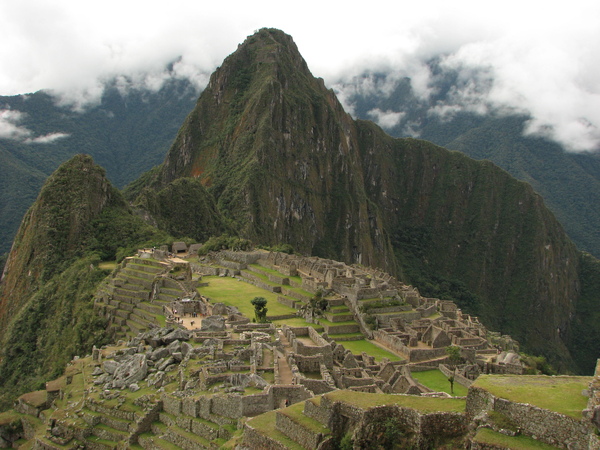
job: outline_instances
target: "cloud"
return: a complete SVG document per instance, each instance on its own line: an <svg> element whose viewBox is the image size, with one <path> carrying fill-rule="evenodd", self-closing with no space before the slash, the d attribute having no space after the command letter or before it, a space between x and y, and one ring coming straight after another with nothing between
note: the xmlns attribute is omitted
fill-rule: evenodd
<svg viewBox="0 0 600 450"><path fill-rule="evenodd" d="M29 144L45 144L52 143L58 140L66 138L71 135L66 133L54 132L56 133L50 133L46 135L40 136L33 138L28 138L24 140L24 143Z"/></svg>
<svg viewBox="0 0 600 450"><path fill-rule="evenodd" d="M431 112L448 114L461 107L479 110L514 108L531 114L530 133L547 133L573 150L598 149L600 67L596 57L600 52L600 4L595 0L573 0L567 4L537 1L506 0L500 5L473 0L425 0L421 2L372 2L368 4L349 1L342 10L333 2L308 0L292 14L275 0L233 1L225 9L221 4L180 0L170 1L168 7L155 0L106 0L100 8L96 3L77 0L21 0L0 2L0 61L11 61L0 68L0 94L9 95L51 89L63 104L80 109L99 101L105 81L123 76L123 89L138 88L158 89L168 78L189 78L199 91L205 86L209 75L246 36L265 26L273 26L291 34L314 74L324 78L328 86L349 85L352 80L361 82L355 89L386 95L393 83L410 76L414 94L425 102L434 94L436 73L431 73L426 62L437 57L466 76L486 74L492 82L481 99L481 78L459 86L447 104ZM364 72L387 74L389 83L374 80L359 80Z"/></svg>
<svg viewBox="0 0 600 450"><path fill-rule="evenodd" d="M0 138L15 140L22 140L31 135L31 131L24 127L18 125L24 116L22 112L18 111L8 110L0 110Z"/></svg>
<svg viewBox="0 0 600 450"><path fill-rule="evenodd" d="M66 133L57 132L51 133L41 136L33 136L34 134L31 130L18 124L24 119L25 114L16 110L3 109L5 110L0 110L0 138L18 141L28 144L44 144L51 143L57 140L71 136Z"/></svg>
<svg viewBox="0 0 600 450"><path fill-rule="evenodd" d="M367 113L377 124L383 128L389 129L394 127L399 124L402 119L407 113L401 112L395 112L390 110L384 111L377 108L371 110Z"/></svg>

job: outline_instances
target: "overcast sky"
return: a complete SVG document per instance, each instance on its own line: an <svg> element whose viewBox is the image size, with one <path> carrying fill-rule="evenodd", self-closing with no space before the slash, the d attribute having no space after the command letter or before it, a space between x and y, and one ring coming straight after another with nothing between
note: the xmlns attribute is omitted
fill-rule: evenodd
<svg viewBox="0 0 600 450"><path fill-rule="evenodd" d="M22 94L42 89L53 89L65 103L78 107L97 101L102 91L101 81L117 75L127 75L133 82L156 88L166 76L163 71L166 64L182 57L175 67L176 76L193 78L200 89L206 84L209 74L248 36L261 27L276 27L292 35L313 74L324 78L328 86L339 85L366 70L376 70L412 76L416 90L427 97L429 74L422 63L433 55L444 55L444 64L462 69L465 74L485 73L493 82L485 98L486 105L515 107L532 115L531 131L545 130L573 151L600 149L600 1L572 0L568 2L509 0L495 2L455 0L328 2L323 0L298 2L248 1L209 2L197 0L144 1L132 0L0 0L0 95ZM473 107L472 91L457 94L457 102ZM15 125L19 114L3 112L0 121Z"/></svg>

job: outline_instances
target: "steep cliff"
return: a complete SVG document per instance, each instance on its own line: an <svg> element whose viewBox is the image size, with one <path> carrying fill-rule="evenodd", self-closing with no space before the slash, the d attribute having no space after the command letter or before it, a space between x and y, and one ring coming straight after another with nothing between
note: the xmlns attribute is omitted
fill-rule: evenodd
<svg viewBox="0 0 600 450"><path fill-rule="evenodd" d="M145 183L158 191L181 177L196 177L214 198L218 209L246 237L263 244L291 243L298 251L382 268L418 285L425 294L452 297L468 311L480 315L490 328L513 334L529 351L544 353L563 368L576 368L566 347L581 285L578 273L579 254L540 197L525 183L519 182L489 162L476 162L456 152L451 152L424 141L392 138L371 122L355 121L345 112L333 93L312 76L291 37L272 29L262 29L243 43L212 76L192 113L188 116L162 166Z"/></svg>

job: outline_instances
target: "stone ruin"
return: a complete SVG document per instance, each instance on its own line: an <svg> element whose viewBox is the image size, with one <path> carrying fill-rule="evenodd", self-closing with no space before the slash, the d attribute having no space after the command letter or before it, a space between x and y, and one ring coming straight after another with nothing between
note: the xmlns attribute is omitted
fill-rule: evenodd
<svg viewBox="0 0 600 450"><path fill-rule="evenodd" d="M281 302L297 309L309 299L287 290L295 281L305 291L327 290L329 303L338 313L325 312L328 324L322 334L310 326L284 326L278 330L271 324L254 324L232 307L210 301L194 294L202 279L196 275L180 280L170 276L175 265L145 257L142 251L137 258L126 260L97 297L97 309L129 329L146 312L177 308L181 313L203 312L202 323L196 330L186 330L176 323L165 327L151 326L130 337L117 348L93 349L93 385L87 389L84 406L74 415L86 423L52 419L45 440L39 440L40 448L51 448L52 443L63 445L74 439L84 440L94 436L111 441L137 443L146 448L155 448L157 441L183 448L211 448L211 440L229 438L239 419L277 410L277 425L315 448L327 439L298 428L278 412L280 407L343 390L361 394L406 394L447 397L420 384L411 376L415 371L437 369L460 384L468 387L481 373L522 374L523 367L516 352L518 344L509 337L487 331L477 318L464 313L452 302L422 297L416 288L404 285L386 274L333 261L267 252L222 252L185 266L184 273L234 276L257 285L264 283L249 270L250 263L276 270L280 275L268 275L282 294ZM332 400L322 400L322 405L306 401L304 411L332 430L347 429L349 423L360 424L368 419L365 411L346 412L351 422L339 423L339 406ZM401 361L378 360L365 353L356 355L344 347L344 341L331 338L333 331L349 334L361 332L380 345L403 357ZM26 398L21 399L16 408L39 417L48 406L63 395L60 383L48 383L43 405ZM600 390L597 375L589 390L590 400L585 414L595 426L600 426ZM141 389L152 391L134 401L143 412L132 414L119 409L128 404L127 395ZM467 424L466 415L443 417L453 422L462 434ZM446 350L449 345L460 348L461 364L453 364ZM268 439L247 427L245 441L251 444ZM123 435L105 428L115 426L125 420ZM369 329L367 316L375 317L378 329ZM417 421L436 420L410 412ZM356 321L356 325L347 325L350 318ZM264 448L278 448L274 443ZM300 276L301 282L289 279Z"/></svg>

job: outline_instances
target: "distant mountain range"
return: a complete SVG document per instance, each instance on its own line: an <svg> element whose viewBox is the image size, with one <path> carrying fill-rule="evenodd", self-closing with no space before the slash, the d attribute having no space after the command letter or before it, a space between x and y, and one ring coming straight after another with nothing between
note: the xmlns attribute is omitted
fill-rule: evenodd
<svg viewBox="0 0 600 450"><path fill-rule="evenodd" d="M450 69L440 67L438 60L431 60L430 65L431 76L430 96L425 99L415 93L410 79L379 73L367 73L344 84L339 84L335 89L344 93L345 102L351 105L356 117L377 121L391 136L402 137L411 136L427 140L451 150L458 150L475 159L492 161L518 179L528 182L543 197L546 204L554 213L578 247L600 258L600 168L600 152L593 153L587 152L578 153L568 152L559 144L546 138L526 134L524 130L530 117L521 113L496 111L492 107L484 113L476 112L457 105L454 97L458 85L470 81L460 80L458 74Z"/></svg>
<svg viewBox="0 0 600 450"><path fill-rule="evenodd" d="M171 79L157 92L136 89L120 90L115 81L108 83L100 104L78 112L58 105L57 100L45 92L0 98L0 109L21 113L18 125L31 133L18 139L0 138L0 255L9 250L22 216L34 200L46 177L63 162L78 153L88 153L107 170L108 177L118 187L123 187L151 168L161 163L181 124L196 102L198 94L188 81ZM475 159L489 159L517 178L529 182L542 197L579 248L600 258L600 199L600 153L568 153L557 143L544 138L524 135L523 130L528 119L526 115L489 113L483 114L461 110L442 117L430 112L437 105L450 103L453 87L458 83L456 74L446 68L444 74L436 61L431 61L431 71L439 74L434 78L433 95L425 101L413 92L410 79L394 77L383 73L370 73L335 87L335 91L343 91L345 103L351 104L355 118L377 121L393 137L419 137L450 149L460 151ZM360 88L366 84L372 88Z"/></svg>
<svg viewBox="0 0 600 450"><path fill-rule="evenodd" d="M123 93L114 82L107 84L100 105L91 106L80 112L58 105L56 98L43 91L32 94L7 97L0 97L0 111L11 111L13 116L19 116L13 123L19 130L10 138L0 136L0 254L8 251L23 216L37 196L44 181L62 163L79 153L90 154L107 172L109 179L120 189L144 172L161 163L181 124L193 107L198 95L190 83L183 80L168 80L158 92L130 89Z"/></svg>

